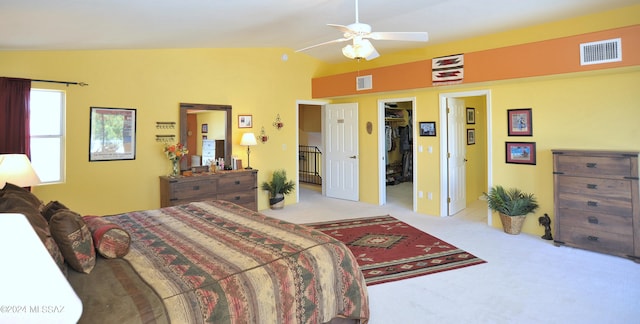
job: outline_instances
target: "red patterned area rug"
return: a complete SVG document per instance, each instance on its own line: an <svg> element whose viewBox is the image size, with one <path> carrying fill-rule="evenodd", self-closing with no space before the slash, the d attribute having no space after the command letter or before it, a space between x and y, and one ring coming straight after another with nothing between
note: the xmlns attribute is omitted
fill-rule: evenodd
<svg viewBox="0 0 640 324"><path fill-rule="evenodd" d="M364 275L367 285L371 285L400 280L484 263L487 262L448 243L421 231L393 217L387 216L371 217L337 221L306 224L345 243L353 253L357 260Z"/></svg>

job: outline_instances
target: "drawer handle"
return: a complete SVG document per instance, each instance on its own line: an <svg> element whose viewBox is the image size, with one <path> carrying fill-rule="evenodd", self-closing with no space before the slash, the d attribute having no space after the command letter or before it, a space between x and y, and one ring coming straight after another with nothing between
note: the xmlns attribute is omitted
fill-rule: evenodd
<svg viewBox="0 0 640 324"><path fill-rule="evenodd" d="M199 190L200 188L200 186L193 186L193 190Z"/></svg>
<svg viewBox="0 0 640 324"><path fill-rule="evenodd" d="M598 224L599 222L598 218L593 216L589 216L591 217L588 217L588 222L591 224Z"/></svg>
<svg viewBox="0 0 640 324"><path fill-rule="evenodd" d="M598 241L599 238L595 236L589 236L586 238L590 241Z"/></svg>
<svg viewBox="0 0 640 324"><path fill-rule="evenodd" d="M597 189L597 185L595 184L587 184L587 188L590 189Z"/></svg>
<svg viewBox="0 0 640 324"><path fill-rule="evenodd" d="M593 207L598 207L598 202L594 201L588 201L587 204L588 206Z"/></svg>
<svg viewBox="0 0 640 324"><path fill-rule="evenodd" d="M236 185L239 185L240 183L239 179L238 181L237 179L235 182Z"/></svg>
<svg viewBox="0 0 640 324"><path fill-rule="evenodd" d="M597 164L598 163L586 163L586 167L589 168L596 168Z"/></svg>

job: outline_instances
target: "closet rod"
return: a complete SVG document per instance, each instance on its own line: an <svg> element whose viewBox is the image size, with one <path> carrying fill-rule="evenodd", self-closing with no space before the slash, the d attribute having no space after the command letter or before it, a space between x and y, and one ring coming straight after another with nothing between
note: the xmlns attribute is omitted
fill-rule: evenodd
<svg viewBox="0 0 640 324"><path fill-rule="evenodd" d="M66 84L67 86L71 85L88 86L89 84L82 82L74 82L64 81L46 80L39 80L33 79L32 82L45 82L49 83Z"/></svg>

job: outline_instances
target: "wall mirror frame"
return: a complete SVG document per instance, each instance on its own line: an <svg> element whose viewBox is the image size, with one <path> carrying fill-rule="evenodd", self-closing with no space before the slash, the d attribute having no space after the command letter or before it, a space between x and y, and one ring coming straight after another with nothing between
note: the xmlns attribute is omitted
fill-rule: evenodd
<svg viewBox="0 0 640 324"><path fill-rule="evenodd" d="M180 103L180 143L186 146L188 137L187 130L188 132L187 123L187 114L205 111L222 111L226 112L225 147L224 160L225 158L225 165L229 165L231 160L232 140L232 105L204 104ZM182 159L181 164L181 170L186 170L188 164L187 159ZM189 148L191 152L196 152L196 150Z"/></svg>

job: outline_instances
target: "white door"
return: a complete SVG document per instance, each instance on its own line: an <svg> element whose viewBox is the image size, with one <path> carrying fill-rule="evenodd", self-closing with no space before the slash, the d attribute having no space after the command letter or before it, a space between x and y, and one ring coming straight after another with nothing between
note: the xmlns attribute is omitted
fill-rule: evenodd
<svg viewBox="0 0 640 324"><path fill-rule="evenodd" d="M325 168L325 195L329 197L358 201L359 199L359 169L358 146L358 103L346 103L344 104L329 104L324 106L324 120L322 124L324 137L325 161L323 165Z"/></svg>
<svg viewBox="0 0 640 324"><path fill-rule="evenodd" d="M447 126L448 165L448 196L449 200L448 209L448 215L453 215L466 208L466 111L464 100L455 98L447 98L447 112L448 110L447 120L448 128Z"/></svg>

